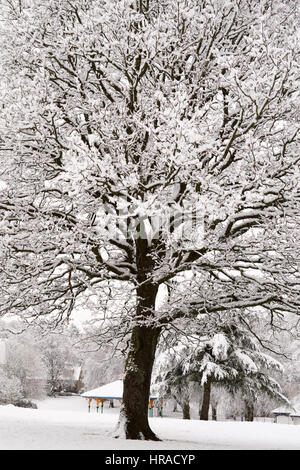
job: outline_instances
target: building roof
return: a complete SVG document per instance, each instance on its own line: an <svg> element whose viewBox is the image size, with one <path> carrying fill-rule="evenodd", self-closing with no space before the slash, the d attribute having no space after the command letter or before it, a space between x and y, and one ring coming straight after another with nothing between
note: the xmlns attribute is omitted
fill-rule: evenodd
<svg viewBox="0 0 300 470"><path fill-rule="evenodd" d="M123 397L123 380L117 380L115 381L110 383L94 389L88 391L81 394L82 397L87 398L110 399L122 399ZM159 398L156 396L152 396L151 394L150 399L155 399Z"/></svg>
<svg viewBox="0 0 300 470"><path fill-rule="evenodd" d="M281 406L283 407L279 407L273 410L272 411L273 414L288 415L290 415L294 410L294 408L286 406Z"/></svg>
<svg viewBox="0 0 300 470"><path fill-rule="evenodd" d="M292 400L291 401L291 405L289 406L287 405L279 407L273 410L272 413L276 415L298 416L300 416L300 395L298 395Z"/></svg>

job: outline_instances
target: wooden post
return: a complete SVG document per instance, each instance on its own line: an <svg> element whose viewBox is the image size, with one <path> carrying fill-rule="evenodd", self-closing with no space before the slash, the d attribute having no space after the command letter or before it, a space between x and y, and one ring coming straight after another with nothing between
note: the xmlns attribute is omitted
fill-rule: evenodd
<svg viewBox="0 0 300 470"><path fill-rule="evenodd" d="M90 412L90 410L92 398L89 398L88 401L88 412Z"/></svg>
<svg viewBox="0 0 300 470"><path fill-rule="evenodd" d="M154 400L152 399L150 399L149 402L149 417L153 417L153 404Z"/></svg>
<svg viewBox="0 0 300 470"><path fill-rule="evenodd" d="M96 399L97 407L97 414L99 411L99 402L102 400Z"/></svg>

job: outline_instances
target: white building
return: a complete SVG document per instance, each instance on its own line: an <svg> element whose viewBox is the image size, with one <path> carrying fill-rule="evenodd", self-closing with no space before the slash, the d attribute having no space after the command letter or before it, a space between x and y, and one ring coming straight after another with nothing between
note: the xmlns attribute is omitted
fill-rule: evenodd
<svg viewBox="0 0 300 470"><path fill-rule="evenodd" d="M298 395L292 400L291 405L292 406L284 406L277 408L272 411L275 417L275 422L281 424L294 424L299 425L300 423L300 395Z"/></svg>

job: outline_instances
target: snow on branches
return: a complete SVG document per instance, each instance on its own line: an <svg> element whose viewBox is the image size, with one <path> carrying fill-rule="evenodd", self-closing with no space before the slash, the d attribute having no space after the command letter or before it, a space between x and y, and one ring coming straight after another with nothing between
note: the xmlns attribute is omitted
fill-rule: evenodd
<svg viewBox="0 0 300 470"><path fill-rule="evenodd" d="M296 1L197 0L135 1L37 0L3 1L3 20L0 27L1 128L0 225L1 286L0 315L7 313L27 315L34 319L48 316L56 324L68 318L82 298L96 295L115 281L129 288L137 302L133 321L129 363L140 368L145 356L153 358L160 330L179 316L181 309L155 310L158 287L176 282L183 272L197 272L203 287L189 312L211 313L262 305L271 312L271 319L283 311L299 312L299 105L298 83L299 79L299 12ZM152 364L151 360L145 376L145 390L149 387ZM141 344L149 348L148 354L142 352Z"/></svg>
<svg viewBox="0 0 300 470"><path fill-rule="evenodd" d="M239 318L232 315L222 324L216 325L212 331L207 324L202 328L201 333L188 336L169 334L165 339L165 343L161 343L160 350L155 365L154 386L158 392L167 398L172 396L179 402L187 402L192 395L192 391L197 389L197 383L204 391L204 396L208 389L208 405L211 385L220 386L235 395L241 392L245 400L254 403L260 396L265 395L278 401L288 402L282 392L279 384L274 377L283 373L283 368L280 362L270 355L265 353L253 333L241 323Z"/></svg>

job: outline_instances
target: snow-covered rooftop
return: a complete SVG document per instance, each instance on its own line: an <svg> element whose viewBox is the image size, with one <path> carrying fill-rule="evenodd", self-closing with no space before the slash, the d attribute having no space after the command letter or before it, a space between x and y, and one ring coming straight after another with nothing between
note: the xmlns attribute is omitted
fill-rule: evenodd
<svg viewBox="0 0 300 470"><path fill-rule="evenodd" d="M277 408L272 411L273 414L284 414L289 415L295 411L294 408L287 406L282 406Z"/></svg>
<svg viewBox="0 0 300 470"><path fill-rule="evenodd" d="M300 416L300 395L298 395L292 400L291 401L291 406L285 405L277 408L272 411L273 414L278 414L294 416Z"/></svg>
<svg viewBox="0 0 300 470"><path fill-rule="evenodd" d="M110 383L94 389L85 392L81 394L82 397L87 398L94 398L117 399L122 399L123 395L123 381L121 380L117 380L115 381ZM152 394L149 398L154 399L159 398L156 396L152 396Z"/></svg>

